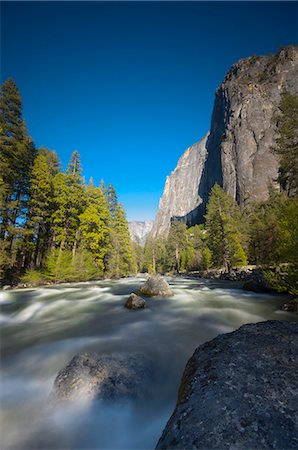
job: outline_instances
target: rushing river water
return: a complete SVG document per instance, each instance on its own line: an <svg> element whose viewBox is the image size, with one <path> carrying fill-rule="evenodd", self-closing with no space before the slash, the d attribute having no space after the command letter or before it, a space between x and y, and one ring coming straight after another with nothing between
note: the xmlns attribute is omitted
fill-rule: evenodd
<svg viewBox="0 0 298 450"><path fill-rule="evenodd" d="M221 283L187 278L168 278L175 295L167 299L148 299L148 306L145 310L129 311L123 307L128 294L139 288L144 278L130 278L117 281L109 281L69 284L40 288L0 292L1 314L1 413L2 449L37 449L41 450L60 449L153 449L174 407L181 375L188 359L198 345L222 333L233 331L243 324L273 319L297 320L294 315L278 310L283 301L281 297L245 292L226 282ZM100 405L88 409L84 406L67 409L60 408L50 414L46 408L48 396L58 371L76 354L83 351L105 352L134 351L145 353L154 363L156 373L147 401L140 405L128 404Z"/></svg>

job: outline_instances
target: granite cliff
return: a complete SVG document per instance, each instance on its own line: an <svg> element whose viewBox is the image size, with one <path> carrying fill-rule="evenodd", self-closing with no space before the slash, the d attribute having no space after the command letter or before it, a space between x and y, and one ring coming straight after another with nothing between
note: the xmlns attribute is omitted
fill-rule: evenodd
<svg viewBox="0 0 298 450"><path fill-rule="evenodd" d="M266 199L268 195L268 188L270 184L276 185L278 170L278 161L271 149L277 136L276 126L278 106L282 95L286 90L298 96L298 46L289 46L280 50L277 54L264 56L252 56L238 61L230 69L216 92L209 137L204 139L204 149L197 163L194 157L184 169L180 171L181 161L189 148L179 161L177 167L167 180L153 227L153 236L166 234L169 228L171 219L177 216L190 225L200 222L203 218L209 193L215 182L219 183L242 207L252 201ZM180 189L184 184L188 186L186 191Z"/></svg>
<svg viewBox="0 0 298 450"><path fill-rule="evenodd" d="M163 195L160 200L157 216L153 224L151 235L155 238L158 234L163 235L167 233L170 225L171 219L176 218L184 218L190 226L196 217L196 211L198 207L203 201L199 194L198 188L207 156L206 144L208 137L208 133L201 141L193 145L186 150L180 158L175 169L166 179Z"/></svg>

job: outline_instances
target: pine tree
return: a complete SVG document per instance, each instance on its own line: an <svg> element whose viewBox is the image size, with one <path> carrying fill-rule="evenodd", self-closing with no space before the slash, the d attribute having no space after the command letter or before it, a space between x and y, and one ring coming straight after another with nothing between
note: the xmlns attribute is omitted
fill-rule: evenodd
<svg viewBox="0 0 298 450"><path fill-rule="evenodd" d="M96 263L102 273L105 268L105 262L110 246L110 232L109 227L110 219L110 215L104 195L102 192L101 188L95 188L90 182L87 189L87 207L79 217L80 221L80 230L83 247L91 252Z"/></svg>
<svg viewBox="0 0 298 450"><path fill-rule="evenodd" d="M53 177L58 174L59 170L60 172L61 163L58 156L57 152L54 150L52 151L47 148L40 148L38 152L41 155L45 156L47 161L51 176Z"/></svg>
<svg viewBox="0 0 298 450"><path fill-rule="evenodd" d="M109 184L108 188L103 191L104 192L107 199L108 207L111 215L112 221L115 217L116 213L118 204L118 200L116 192L114 186L111 184Z"/></svg>
<svg viewBox="0 0 298 450"><path fill-rule="evenodd" d="M110 235L111 241L111 248L108 260L108 266L109 274L117 278L129 275L136 272L136 264L133 253L128 223L125 216L125 212L121 204L117 204L113 210L113 216L112 218Z"/></svg>
<svg viewBox="0 0 298 450"><path fill-rule="evenodd" d="M185 224L177 220L172 222L167 240L166 246L168 259L168 266L170 270L175 270L178 274L181 269L181 258L183 251L187 246L187 238L186 231L187 229Z"/></svg>
<svg viewBox="0 0 298 450"><path fill-rule="evenodd" d="M61 252L65 249L70 249L73 253L73 258L75 255L79 238L79 231L80 221L79 216L83 213L86 203L86 192L84 187L81 182L81 178L79 172L76 172L67 174L59 173L53 178L54 194L54 212L52 216L53 226L53 241L55 246L59 246Z"/></svg>
<svg viewBox="0 0 298 450"><path fill-rule="evenodd" d="M73 176L77 176L79 179L82 175L82 170L79 152L75 150L72 154L69 162L67 168L66 172L67 174Z"/></svg>
<svg viewBox="0 0 298 450"><path fill-rule="evenodd" d="M241 217L239 208L237 204L231 197L227 195L219 185L215 184L209 197L207 208L206 221L207 243L212 255L212 259L215 266L223 266L225 271L229 272L232 266L243 265L247 265L247 259L243 248L241 244Z"/></svg>
<svg viewBox="0 0 298 450"><path fill-rule="evenodd" d="M279 106L279 112L277 124L277 128L279 136L276 140L276 145L273 149L280 159L280 164L278 181L279 181L282 188L287 191L289 195L297 194L298 184L298 97L288 92L286 92L283 97Z"/></svg>
<svg viewBox="0 0 298 450"><path fill-rule="evenodd" d="M35 160L31 174L30 185L29 218L27 226L28 226L32 235L32 241L34 245L33 263L35 268L40 268L49 245L50 235L51 216L53 211L53 186L51 172L46 156L43 154L39 154Z"/></svg>
<svg viewBox="0 0 298 450"><path fill-rule="evenodd" d="M32 140L29 138L25 123L22 117L22 100L18 89L14 81L10 77L2 86L0 92L0 188L1 216L2 220L0 230L0 238L9 242L8 250L11 251L14 239L20 231L26 215L28 199L29 184L30 174L36 154Z"/></svg>

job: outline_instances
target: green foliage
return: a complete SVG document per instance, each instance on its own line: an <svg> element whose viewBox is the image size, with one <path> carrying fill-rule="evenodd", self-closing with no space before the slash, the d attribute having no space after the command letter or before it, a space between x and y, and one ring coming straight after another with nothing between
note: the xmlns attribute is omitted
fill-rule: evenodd
<svg viewBox="0 0 298 450"><path fill-rule="evenodd" d="M40 286L44 284L45 284L45 277L43 273L42 272L35 269L28 269L25 273L21 278L21 281L32 286Z"/></svg>
<svg viewBox="0 0 298 450"><path fill-rule="evenodd" d="M298 295L298 264L293 264L283 268L282 272L264 271L264 277L270 287L280 292L284 292L289 293L294 295Z"/></svg>
<svg viewBox="0 0 298 450"><path fill-rule="evenodd" d="M0 240L8 242L7 251L7 258L11 259L15 259L18 246L13 243L22 236L22 231L27 212L30 174L32 166L36 153L33 143L28 134L25 123L22 117L22 100L18 89L14 81L10 78L1 85L0 96L0 215L1 219L0 228Z"/></svg>
<svg viewBox="0 0 298 450"><path fill-rule="evenodd" d="M288 92L286 92L282 98L279 107L279 114L277 124L277 128L279 136L276 140L276 144L273 150L278 155L280 160L279 177L278 179L283 189L287 191L290 196L297 192L298 184L298 97Z"/></svg>
<svg viewBox="0 0 298 450"><path fill-rule="evenodd" d="M56 282L88 281L86 280L96 279L100 276L100 272L98 268L95 264L92 255L88 252L84 250L78 250L74 256L72 251L68 250L55 249L47 256L44 273L45 278L51 281Z"/></svg>
<svg viewBox="0 0 298 450"><path fill-rule="evenodd" d="M223 266L227 272L232 266L247 265L247 259L243 248L241 244L241 215L240 210L236 202L224 192L224 191L219 185L215 184L209 197L207 208L206 221L207 243L212 255L212 259L215 266L219 267Z"/></svg>
<svg viewBox="0 0 298 450"><path fill-rule="evenodd" d="M177 220L172 222L166 244L167 258L168 266L168 270L173 270L178 273L185 268L186 263L187 259L190 255L187 248L187 229L185 224Z"/></svg>
<svg viewBox="0 0 298 450"><path fill-rule="evenodd" d="M53 212L53 207L54 195L51 171L46 156L43 154L39 154L35 160L31 174L30 185L29 216L27 225L29 229L33 245L32 250L34 247L33 263L35 267L41 267L44 256L49 244L50 234L51 216Z"/></svg>
<svg viewBox="0 0 298 450"><path fill-rule="evenodd" d="M212 267L212 254L208 246L206 245L205 244L202 250L202 254L201 267L204 269L208 269Z"/></svg>
<svg viewBox="0 0 298 450"><path fill-rule="evenodd" d="M108 256L107 262L109 275L118 278L124 276L128 276L129 274L136 273L136 261L134 257L128 224L125 216L125 212L121 204L117 204L113 209L113 213L110 233L111 247Z"/></svg>
<svg viewBox="0 0 298 450"><path fill-rule="evenodd" d="M298 201L297 197L293 197L289 198L282 194L272 190L267 201L256 203L250 206L245 212L248 229L249 241L249 258L252 263L259 264L278 264L284 262L295 262L298 254Z"/></svg>

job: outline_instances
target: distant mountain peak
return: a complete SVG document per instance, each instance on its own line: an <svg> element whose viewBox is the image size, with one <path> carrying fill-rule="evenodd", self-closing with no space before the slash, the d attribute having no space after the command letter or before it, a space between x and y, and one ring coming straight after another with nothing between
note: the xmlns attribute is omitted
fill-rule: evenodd
<svg viewBox="0 0 298 450"><path fill-rule="evenodd" d="M133 241L143 246L145 245L146 239L151 230L153 225L153 221L146 220L144 221L130 221L129 223L129 227L131 238Z"/></svg>

